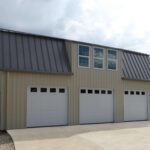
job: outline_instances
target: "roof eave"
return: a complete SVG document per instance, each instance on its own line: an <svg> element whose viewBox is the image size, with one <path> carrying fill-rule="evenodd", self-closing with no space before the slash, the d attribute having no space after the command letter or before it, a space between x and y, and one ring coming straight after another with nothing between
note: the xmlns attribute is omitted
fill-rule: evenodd
<svg viewBox="0 0 150 150"><path fill-rule="evenodd" d="M150 80L146 79L139 79L129 78L123 77L120 79L124 80L128 80L132 81L130 80L135 81L139 81L150 82Z"/></svg>
<svg viewBox="0 0 150 150"><path fill-rule="evenodd" d="M26 70L22 70L8 69L1 69L0 67L0 71L6 72L10 72L23 73L31 73L36 74L34 73L38 74L36 73L43 74L56 75L61 75L72 76L73 74L73 72L52 72L38 71Z"/></svg>

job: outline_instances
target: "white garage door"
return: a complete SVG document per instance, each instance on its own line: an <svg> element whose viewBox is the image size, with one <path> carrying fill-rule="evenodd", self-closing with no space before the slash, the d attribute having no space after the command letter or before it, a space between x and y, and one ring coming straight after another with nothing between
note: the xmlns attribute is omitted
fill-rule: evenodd
<svg viewBox="0 0 150 150"><path fill-rule="evenodd" d="M80 124L93 123L111 122L113 122L113 92L112 90L108 90L90 89L81 89L80 92Z"/></svg>
<svg viewBox="0 0 150 150"><path fill-rule="evenodd" d="M124 92L124 121L134 121L143 120L147 120L147 114L148 116L147 107L147 97L146 92L142 91L128 91L128 90Z"/></svg>
<svg viewBox="0 0 150 150"><path fill-rule="evenodd" d="M67 92L66 88L53 88L43 87L41 88L37 87L30 87L32 88L28 88L27 97L27 127L47 126L60 125L66 125L67 123Z"/></svg>

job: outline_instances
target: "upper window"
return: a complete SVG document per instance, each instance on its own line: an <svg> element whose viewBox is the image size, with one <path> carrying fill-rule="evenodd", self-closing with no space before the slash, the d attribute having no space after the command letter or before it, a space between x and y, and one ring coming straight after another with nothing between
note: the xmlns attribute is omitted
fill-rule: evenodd
<svg viewBox="0 0 150 150"><path fill-rule="evenodd" d="M108 52L108 57L107 55L108 61L107 59L108 63L108 67L107 65L108 69L113 70L117 70L117 52L118 51L109 49Z"/></svg>
<svg viewBox="0 0 150 150"><path fill-rule="evenodd" d="M104 60L104 50L101 48L94 48L94 68L102 69L104 66L104 62L103 64Z"/></svg>
<svg viewBox="0 0 150 150"><path fill-rule="evenodd" d="M87 46L79 45L79 54L78 52L79 56L78 55L79 59L78 57L79 60L79 66L82 67L89 67L89 47Z"/></svg>

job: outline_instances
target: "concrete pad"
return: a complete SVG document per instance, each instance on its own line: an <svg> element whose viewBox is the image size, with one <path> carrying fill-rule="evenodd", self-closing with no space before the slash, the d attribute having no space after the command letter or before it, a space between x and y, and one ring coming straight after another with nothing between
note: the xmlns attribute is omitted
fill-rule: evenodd
<svg viewBox="0 0 150 150"><path fill-rule="evenodd" d="M107 124L84 125L76 126L71 126L53 127L39 128L35 128L16 130L10 130L8 131L9 133L12 137L15 144L15 146L16 150L150 150L150 124L149 120L144 122L121 123Z"/></svg>

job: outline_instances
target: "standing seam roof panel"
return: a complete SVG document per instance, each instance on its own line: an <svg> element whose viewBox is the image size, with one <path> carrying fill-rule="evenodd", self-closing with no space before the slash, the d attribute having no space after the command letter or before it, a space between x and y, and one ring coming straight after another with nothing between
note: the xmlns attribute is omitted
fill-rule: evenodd
<svg viewBox="0 0 150 150"><path fill-rule="evenodd" d="M43 59L44 57L43 61L44 59L45 69L45 70L49 71L47 72L51 71L51 65L49 57L50 59L50 57L48 53L48 50L46 44L46 40L42 39L40 39L41 50L43 54Z"/></svg>
<svg viewBox="0 0 150 150"><path fill-rule="evenodd" d="M21 40L22 36L18 35L16 35L17 48L18 54L18 65L19 69L24 68L25 68L24 61L24 56L23 53L24 55L22 42Z"/></svg>
<svg viewBox="0 0 150 150"><path fill-rule="evenodd" d="M25 59L24 58L25 62L25 69L28 70L32 70L31 62L29 49L28 46L29 48L28 40L26 36L23 36L22 38L22 42L24 51L24 55Z"/></svg>
<svg viewBox="0 0 150 150"><path fill-rule="evenodd" d="M137 55L137 57L140 63L140 65L143 70L142 69L144 76L145 74L145 78L149 78L148 72L145 70L147 69L145 65L144 64L143 57L141 55Z"/></svg>
<svg viewBox="0 0 150 150"><path fill-rule="evenodd" d="M46 47L48 56L52 58L50 59L49 60L50 68L52 72L57 72L57 70L56 63L54 58L53 49L52 45L51 40L46 40L45 38Z"/></svg>
<svg viewBox="0 0 150 150"><path fill-rule="evenodd" d="M138 54L125 51L123 51L123 58L122 58L124 66L123 64L123 77L124 79L137 80L150 80L150 59L148 55L142 54ZM131 74L128 77L127 73Z"/></svg>
<svg viewBox="0 0 150 150"><path fill-rule="evenodd" d="M1 70L16 71L39 72L56 73L64 73L66 74L71 73L70 63L68 57L65 45L65 40L58 39L45 37L37 36L33 35L29 35L21 33L17 33L6 31L0 31L0 68Z"/></svg>
<svg viewBox="0 0 150 150"><path fill-rule="evenodd" d="M133 64L134 68L133 66L133 70L135 67L135 71L134 74L137 75L138 75L138 79L144 78L143 77L143 75L141 71L140 70L140 65L139 67L140 63L137 64L137 60L135 55L129 55L131 58L132 59L131 64Z"/></svg>
<svg viewBox="0 0 150 150"><path fill-rule="evenodd" d="M11 65L12 69L17 68L17 64L16 57L17 53L16 55L16 48L15 44L16 46L15 41L16 43L14 36L15 35L10 35L10 49L11 61Z"/></svg>
<svg viewBox="0 0 150 150"><path fill-rule="evenodd" d="M122 72L123 70L122 74L123 72L122 76L124 76L124 75L129 78L129 73L128 75L127 69L124 69L123 68L125 68L126 65L124 64L126 63L125 58L121 59L123 60L123 64Z"/></svg>
<svg viewBox="0 0 150 150"><path fill-rule="evenodd" d="M128 68L126 67L126 69L129 75L129 78L132 78L133 76L133 72L131 71L133 71L131 67L133 66L129 65L130 63L131 65L130 59L127 54L124 55L125 59L126 65L127 67L128 66Z"/></svg>
<svg viewBox="0 0 150 150"><path fill-rule="evenodd" d="M9 33L3 35L3 41L4 39L3 43L4 41L3 45L4 43L3 48L3 50L4 54L3 52L4 56L2 57L6 58L4 60L4 67L8 69L10 65L10 59L9 46Z"/></svg>
<svg viewBox="0 0 150 150"><path fill-rule="evenodd" d="M40 46L40 40L37 38L35 38L35 46L37 57L38 62L38 66L39 70L44 71L45 70L43 62L43 57L41 57L42 55L41 46L40 48L41 44Z"/></svg>

